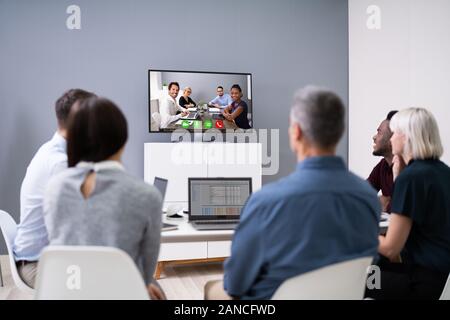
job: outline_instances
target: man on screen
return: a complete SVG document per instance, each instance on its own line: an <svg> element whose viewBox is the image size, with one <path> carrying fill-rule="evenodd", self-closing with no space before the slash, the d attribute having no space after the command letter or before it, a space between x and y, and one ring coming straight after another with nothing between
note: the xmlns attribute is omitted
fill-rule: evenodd
<svg viewBox="0 0 450 320"><path fill-rule="evenodd" d="M179 105L176 99L178 95L180 86L179 86L178 82L170 82L168 89L169 90L168 95L161 100L160 112L161 116L161 128L167 128L168 125L184 116L188 115L189 113L187 110ZM177 114L178 110L182 113Z"/></svg>
<svg viewBox="0 0 450 320"><path fill-rule="evenodd" d="M222 109L228 106L232 103L232 100L229 94L225 93L224 94L224 90L222 86L218 86L217 89L217 96L209 102L209 106L218 108Z"/></svg>

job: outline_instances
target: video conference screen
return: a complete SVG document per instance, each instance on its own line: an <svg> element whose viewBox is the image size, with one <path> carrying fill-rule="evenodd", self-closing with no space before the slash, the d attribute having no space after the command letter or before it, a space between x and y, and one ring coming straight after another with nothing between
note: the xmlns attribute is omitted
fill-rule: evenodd
<svg viewBox="0 0 450 320"><path fill-rule="evenodd" d="M252 118L252 76L248 73L229 73L161 70L149 70L148 75L149 103L149 132L171 132L177 129L185 129L192 132L203 131L210 129L217 129L222 131L240 129L249 129L253 127Z"/></svg>

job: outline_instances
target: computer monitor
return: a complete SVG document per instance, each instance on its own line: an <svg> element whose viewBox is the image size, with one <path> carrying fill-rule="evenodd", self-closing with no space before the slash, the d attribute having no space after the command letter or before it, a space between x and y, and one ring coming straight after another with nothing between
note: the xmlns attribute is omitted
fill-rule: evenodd
<svg viewBox="0 0 450 320"><path fill-rule="evenodd" d="M168 182L168 180L163 178L157 177L155 177L154 180L154 185L160 192L162 196L162 200L164 201L166 191Z"/></svg>
<svg viewBox="0 0 450 320"><path fill-rule="evenodd" d="M235 220L239 219L242 210L252 191L252 178L188 178L189 209L189 221L202 220Z"/></svg>
<svg viewBox="0 0 450 320"><path fill-rule="evenodd" d="M248 129L253 128L252 74L248 73L215 72L201 71L188 71L156 70L152 69L148 71L149 113L149 129L150 133L172 132L177 129L184 129L190 132L204 132L209 129L215 129L222 131L237 129ZM230 94L233 85L238 85L241 89L240 101L244 103L239 118L233 121L225 119L221 112L233 101ZM170 85L174 83L178 83L178 93L175 98L170 95ZM182 96L186 88L190 89L189 103Z"/></svg>

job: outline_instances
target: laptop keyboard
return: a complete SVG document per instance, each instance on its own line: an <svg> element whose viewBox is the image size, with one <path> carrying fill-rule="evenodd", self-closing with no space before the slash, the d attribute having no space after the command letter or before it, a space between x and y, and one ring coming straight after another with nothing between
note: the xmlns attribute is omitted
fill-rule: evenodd
<svg viewBox="0 0 450 320"><path fill-rule="evenodd" d="M196 224L201 225L207 225L212 224L210 225L225 224L237 224L238 222L238 220L223 220L215 221L217 220L213 220L209 221L195 221Z"/></svg>

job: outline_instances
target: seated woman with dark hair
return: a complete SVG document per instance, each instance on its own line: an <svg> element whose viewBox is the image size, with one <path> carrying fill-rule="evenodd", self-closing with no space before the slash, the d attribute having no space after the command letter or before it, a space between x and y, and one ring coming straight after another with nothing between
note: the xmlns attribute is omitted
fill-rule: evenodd
<svg viewBox="0 0 450 320"><path fill-rule="evenodd" d="M242 90L238 84L235 84L231 87L230 94L232 101L233 102L222 111L224 118L230 121L234 121L238 127L244 129L248 129L252 127L249 125L248 116L248 108L247 103L241 100L242 94Z"/></svg>
<svg viewBox="0 0 450 320"><path fill-rule="evenodd" d="M156 188L126 173L121 162L121 158L127 138L127 121L118 107L107 99L94 97L83 101L70 116L68 126L67 148L69 169L56 176L50 181L46 190L44 204L44 216L48 232L50 245L79 245L106 246L120 248L129 254L141 271L148 288L151 299L162 299L166 297L153 278L159 252L161 228L162 198Z"/></svg>
<svg viewBox="0 0 450 320"><path fill-rule="evenodd" d="M390 121L390 127L393 133L391 138L392 150L394 155L393 164L394 187L391 204L391 215L386 235L379 237L379 252L383 257L379 263L381 271L381 288L366 291L367 295L376 299L439 299L450 271L450 168L439 159L443 153L438 127L434 117L428 110L420 108L410 108L397 112Z"/></svg>

